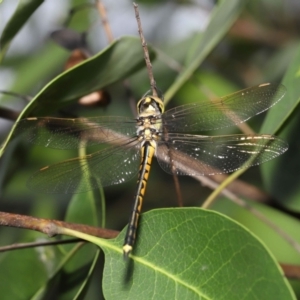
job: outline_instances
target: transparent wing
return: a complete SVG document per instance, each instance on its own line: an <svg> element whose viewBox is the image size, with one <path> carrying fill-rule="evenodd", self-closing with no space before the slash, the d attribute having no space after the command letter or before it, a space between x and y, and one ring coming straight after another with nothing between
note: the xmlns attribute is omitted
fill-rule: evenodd
<svg viewBox="0 0 300 300"><path fill-rule="evenodd" d="M227 96L221 98L214 102L194 103L176 107L165 112L162 116L163 127L167 129L168 132L178 132L199 131L212 130L221 128L244 122L250 118L268 109L281 99L286 92L286 88L280 84L270 84L268 83L242 90Z"/></svg>
<svg viewBox="0 0 300 300"><path fill-rule="evenodd" d="M160 166L168 173L174 173L178 175L211 175L232 172L243 167L248 167L260 164L279 156L287 150L288 146L286 142L271 135L249 135L211 136L184 135L182 134L168 134L169 141L159 141L156 153Z"/></svg>
<svg viewBox="0 0 300 300"><path fill-rule="evenodd" d="M103 117L81 118L67 119L69 118L56 118L42 117L40 118L29 118L21 120L17 123L14 135L18 136L21 135L25 136L27 141L34 144L46 147L58 149L75 149L84 146L91 146L103 143L118 144L124 143L128 138L136 135L136 120L124 117Z"/></svg>
<svg viewBox="0 0 300 300"><path fill-rule="evenodd" d="M29 179L28 184L29 188L35 191L45 193L51 193L64 194L85 192L95 188L122 183L127 181L137 174L140 161L140 152L139 148L140 143L135 139L131 139L126 145L118 146L113 146L86 156L68 160L43 168L37 172Z"/></svg>

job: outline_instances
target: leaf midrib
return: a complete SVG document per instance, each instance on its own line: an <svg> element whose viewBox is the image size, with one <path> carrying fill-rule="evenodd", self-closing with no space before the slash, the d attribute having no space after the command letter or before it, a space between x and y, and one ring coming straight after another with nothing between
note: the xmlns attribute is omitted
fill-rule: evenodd
<svg viewBox="0 0 300 300"><path fill-rule="evenodd" d="M130 255L130 259L143 265L154 271L158 272L163 275L170 279L171 279L176 283L194 292L198 296L208 300L212 300L202 293L194 286L193 286L182 280L181 279L162 268L158 267L144 259L133 255ZM123 255L122 249L118 247L106 240L101 239L101 243L99 239L99 246L109 249L110 249Z"/></svg>

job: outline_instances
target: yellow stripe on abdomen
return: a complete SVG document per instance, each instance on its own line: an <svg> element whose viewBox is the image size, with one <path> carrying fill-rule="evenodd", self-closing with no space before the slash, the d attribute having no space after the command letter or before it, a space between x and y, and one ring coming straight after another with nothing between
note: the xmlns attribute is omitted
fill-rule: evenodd
<svg viewBox="0 0 300 300"><path fill-rule="evenodd" d="M141 161L139 173L139 177L137 183L137 191L136 195L134 199L134 204L128 226L123 248L124 257L127 258L132 249L136 238L136 234L138 223L139 218L141 211L143 200L145 194L146 188L151 166L153 155L154 157L155 149L149 142L146 142L141 150Z"/></svg>

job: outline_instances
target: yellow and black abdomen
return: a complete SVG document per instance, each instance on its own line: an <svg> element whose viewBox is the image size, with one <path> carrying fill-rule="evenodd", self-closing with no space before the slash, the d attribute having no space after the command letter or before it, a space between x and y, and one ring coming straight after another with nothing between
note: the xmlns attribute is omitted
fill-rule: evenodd
<svg viewBox="0 0 300 300"><path fill-rule="evenodd" d="M150 142L151 141L146 141L141 149L141 162L139 171L139 175L137 183L137 190L134 201L134 204L128 226L123 248L124 256L127 257L131 251L136 238L136 234L138 223L139 218L141 211L143 200L151 167L152 159L155 153L155 144Z"/></svg>

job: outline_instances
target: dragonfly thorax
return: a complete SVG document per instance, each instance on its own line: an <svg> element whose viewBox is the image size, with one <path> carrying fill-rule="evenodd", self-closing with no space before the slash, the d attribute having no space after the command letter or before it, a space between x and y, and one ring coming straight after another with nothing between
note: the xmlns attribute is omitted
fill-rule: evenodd
<svg viewBox="0 0 300 300"><path fill-rule="evenodd" d="M157 118L157 116L153 115L146 117L139 117L137 121L137 134L138 138L142 146L147 140L151 143L154 148L156 144L156 142L159 138L160 129L161 125L160 122L156 123L156 121L161 118Z"/></svg>

